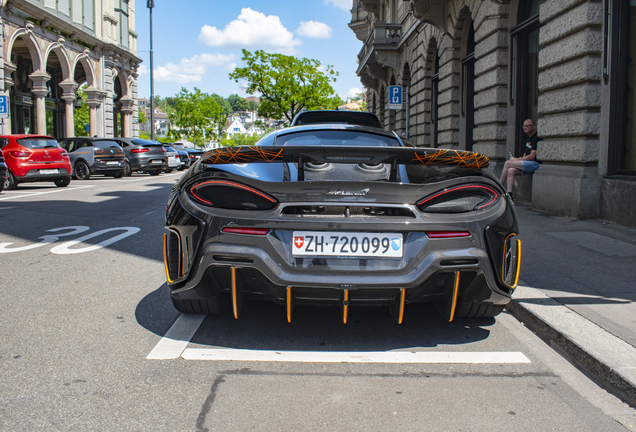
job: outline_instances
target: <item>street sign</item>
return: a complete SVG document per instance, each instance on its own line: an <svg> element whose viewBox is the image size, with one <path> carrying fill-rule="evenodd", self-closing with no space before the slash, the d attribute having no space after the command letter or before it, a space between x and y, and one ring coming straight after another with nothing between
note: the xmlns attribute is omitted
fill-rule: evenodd
<svg viewBox="0 0 636 432"><path fill-rule="evenodd" d="M398 109L402 109L402 86L389 86L389 109L397 110Z"/></svg>
<svg viewBox="0 0 636 432"><path fill-rule="evenodd" d="M9 118L9 113L7 96L0 96L0 118Z"/></svg>

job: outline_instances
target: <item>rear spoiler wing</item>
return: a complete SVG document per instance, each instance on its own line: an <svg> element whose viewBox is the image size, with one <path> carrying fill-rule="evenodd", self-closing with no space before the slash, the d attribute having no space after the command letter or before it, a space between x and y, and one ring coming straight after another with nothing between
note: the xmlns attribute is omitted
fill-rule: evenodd
<svg viewBox="0 0 636 432"><path fill-rule="evenodd" d="M318 163L340 163L391 164L391 170L390 181L395 181L398 165L445 165L476 169L487 168L490 160L485 156L478 153L468 151L444 149L394 147L319 146L318 146L246 146L242 147L229 147L216 149L205 152L201 158L201 162L214 165L223 164L237 164L270 162L299 163L299 181L304 179L302 167L305 162Z"/></svg>

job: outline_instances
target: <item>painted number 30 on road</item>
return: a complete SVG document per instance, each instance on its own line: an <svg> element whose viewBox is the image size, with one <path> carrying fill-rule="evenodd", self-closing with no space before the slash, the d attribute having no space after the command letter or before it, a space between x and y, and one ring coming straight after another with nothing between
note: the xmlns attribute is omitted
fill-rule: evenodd
<svg viewBox="0 0 636 432"><path fill-rule="evenodd" d="M68 241L53 247L50 251L56 254L72 254L88 252L97 250L119 241L140 231L140 228L134 227L116 227L102 230L87 234L74 240ZM19 252L42 247L55 242L61 237L66 237L76 235L88 231L91 227L83 226L69 226L65 227L55 228L45 231L57 234L40 236L41 241L27 246L9 248L13 243L4 242L0 244L0 253L8 253ZM120 232L122 233L106 239L94 245L71 249L73 246L91 239L112 232ZM71 230L68 232L62 232L67 230Z"/></svg>

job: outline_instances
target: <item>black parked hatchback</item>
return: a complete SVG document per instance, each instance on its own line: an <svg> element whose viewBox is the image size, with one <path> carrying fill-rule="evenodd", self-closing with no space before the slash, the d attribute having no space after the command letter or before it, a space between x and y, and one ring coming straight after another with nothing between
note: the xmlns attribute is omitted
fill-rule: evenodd
<svg viewBox="0 0 636 432"><path fill-rule="evenodd" d="M167 157L161 143L154 141L137 138L113 138L117 143L123 147L125 157L127 162L124 175L128 176L135 172L144 172L153 175L159 175L163 170L167 168Z"/></svg>

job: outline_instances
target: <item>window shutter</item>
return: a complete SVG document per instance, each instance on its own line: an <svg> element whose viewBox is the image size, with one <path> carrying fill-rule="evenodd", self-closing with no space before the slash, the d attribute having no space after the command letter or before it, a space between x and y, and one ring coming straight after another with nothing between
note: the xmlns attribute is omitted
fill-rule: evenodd
<svg viewBox="0 0 636 432"><path fill-rule="evenodd" d="M94 0L83 0L84 2L84 17L83 15L84 22L84 26L92 30L94 29Z"/></svg>

